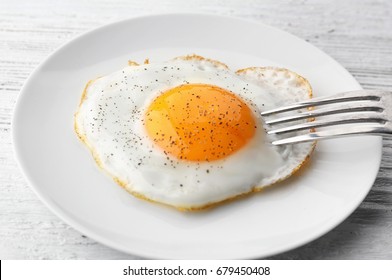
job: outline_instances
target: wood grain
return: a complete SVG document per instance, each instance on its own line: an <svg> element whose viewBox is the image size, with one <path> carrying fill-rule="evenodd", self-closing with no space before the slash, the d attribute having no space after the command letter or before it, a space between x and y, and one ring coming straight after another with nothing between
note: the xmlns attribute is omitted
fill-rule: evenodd
<svg viewBox="0 0 392 280"><path fill-rule="evenodd" d="M14 158L10 131L13 108L19 92L31 71L55 49L80 33L107 23L138 15L163 12L206 12L214 14L231 15L255 20L280 28L303 38L328 53L347 68L365 88L392 89L392 1L383 0L315 1L239 1L229 0L184 1L176 0L169 1L149 0L145 1L105 0L94 1L0 0L0 259L137 259L138 257L116 251L87 238L68 226L51 213L37 198L24 179ZM300 248L270 258L273 259L392 259L392 140L384 140L382 164L373 188L365 200L351 216L335 229L318 239Z"/></svg>

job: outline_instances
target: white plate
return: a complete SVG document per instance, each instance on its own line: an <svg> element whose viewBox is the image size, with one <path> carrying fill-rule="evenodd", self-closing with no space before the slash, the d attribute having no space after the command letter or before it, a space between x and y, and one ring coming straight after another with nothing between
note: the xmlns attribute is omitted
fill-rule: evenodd
<svg viewBox="0 0 392 280"><path fill-rule="evenodd" d="M290 68L308 78L314 89L315 96L325 96L336 92L361 88L354 78L340 65L320 50L300 39L282 31L257 23L233 18L190 14L171 14L136 18L108 25L78 37L59 49L37 68L26 83L18 100L13 123L13 133L16 152L21 166L32 187L45 204L65 221L84 234L102 243L122 251L146 257L163 258L245 258L264 257L297 247L322 235L343 221L359 204L371 188L379 167L381 156L381 137L358 137L320 142L308 167L292 179L266 191L207 211L192 213L182 213L171 208L139 200L130 195L99 171L86 148L78 140L73 130L73 114L77 107L83 87L90 79L110 73L125 66L128 59L142 61L148 57L152 62L165 60L180 55L195 53L225 62L233 69L252 66L275 65Z"/></svg>

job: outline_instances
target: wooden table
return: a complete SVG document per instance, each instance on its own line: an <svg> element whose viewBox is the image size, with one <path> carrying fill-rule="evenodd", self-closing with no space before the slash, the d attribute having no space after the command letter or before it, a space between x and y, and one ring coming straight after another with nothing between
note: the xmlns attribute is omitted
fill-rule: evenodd
<svg viewBox="0 0 392 280"><path fill-rule="evenodd" d="M15 101L23 84L33 69L58 47L83 32L114 21L138 15L163 12L204 12L253 19L279 28L303 38L326 52L346 67L366 89L392 89L392 1L383 0L341 1L276 1L272 0L262 1L208 0L204 1L114 0L85 1L13 0L0 0L0 259L135 259L139 257L122 253L100 244L80 234L51 213L35 195L26 182L14 158L10 127ZM392 259L392 140L384 140L382 164L374 186L365 200L349 218L336 228L315 241L294 250L272 257L274 259Z"/></svg>

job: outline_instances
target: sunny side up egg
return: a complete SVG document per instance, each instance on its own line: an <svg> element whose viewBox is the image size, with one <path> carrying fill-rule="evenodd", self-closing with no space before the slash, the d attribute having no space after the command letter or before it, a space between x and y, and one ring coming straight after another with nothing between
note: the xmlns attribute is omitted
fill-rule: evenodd
<svg viewBox="0 0 392 280"><path fill-rule="evenodd" d="M99 166L129 192L137 197L173 206L182 210L192 210L201 209L263 188L286 178L300 168L314 149L314 143L307 143L275 147L270 144L274 137L266 134L259 112L293 102L310 98L312 93L309 83L303 78L287 69L275 68L249 68L231 72L224 63L193 55L178 58L162 63L137 65L133 63L122 70L89 82L84 90L80 104L75 116L75 129L79 137L89 148Z"/></svg>

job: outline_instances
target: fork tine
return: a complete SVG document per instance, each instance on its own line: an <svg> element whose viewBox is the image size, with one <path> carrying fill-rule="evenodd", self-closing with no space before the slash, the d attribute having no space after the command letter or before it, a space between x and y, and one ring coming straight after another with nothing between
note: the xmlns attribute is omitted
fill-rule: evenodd
<svg viewBox="0 0 392 280"><path fill-rule="evenodd" d="M358 115L354 117L342 118L338 120L321 120L303 123L286 127L270 130L266 133L271 134L281 134L285 133L298 131L322 127L333 126L345 124L360 123L376 123L383 124L387 122L387 120L381 117L377 114L371 112L367 114L365 113L363 117L358 116Z"/></svg>
<svg viewBox="0 0 392 280"><path fill-rule="evenodd" d="M292 116L287 116L275 119L269 120L265 120L265 123L269 125L294 121L303 119L323 116L328 115L357 112L363 112L370 111L377 112L381 112L385 109L377 106L370 106L366 105L354 106L341 105L331 109L320 109L299 113Z"/></svg>
<svg viewBox="0 0 392 280"><path fill-rule="evenodd" d="M316 132L298 136L296 136L284 139L273 141L272 144L275 145L291 144L301 142L306 142L313 141L321 139L333 138L342 137L346 136L363 134L374 135L391 135L391 132L383 127L383 125L378 126L374 125L375 126L360 127L356 127L341 129L336 129Z"/></svg>
<svg viewBox="0 0 392 280"><path fill-rule="evenodd" d="M325 105L330 104L347 102L354 101L378 101L382 98L377 95L377 91L369 91L357 90L359 91L354 91L342 93L335 95L327 97L315 98L308 101L304 101L274 109L261 112L261 116L267 116L272 114L281 113L294 110L308 107Z"/></svg>

